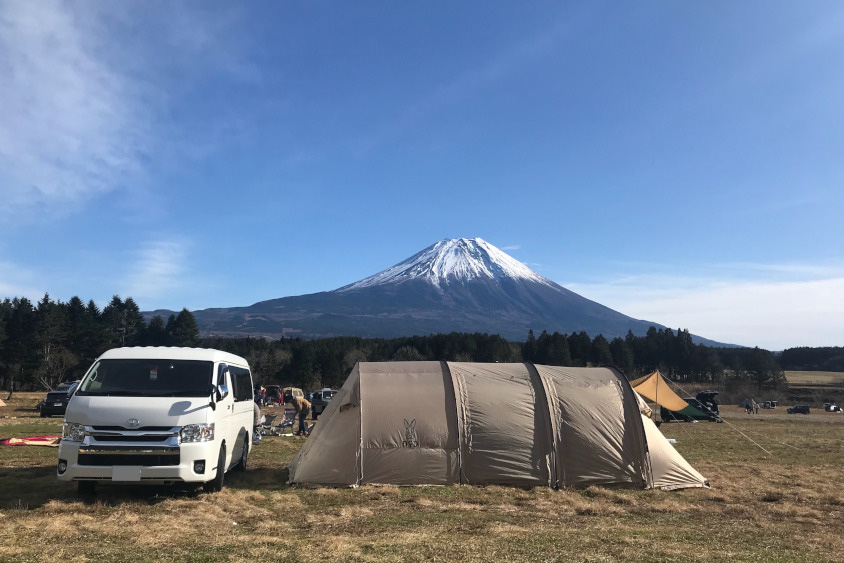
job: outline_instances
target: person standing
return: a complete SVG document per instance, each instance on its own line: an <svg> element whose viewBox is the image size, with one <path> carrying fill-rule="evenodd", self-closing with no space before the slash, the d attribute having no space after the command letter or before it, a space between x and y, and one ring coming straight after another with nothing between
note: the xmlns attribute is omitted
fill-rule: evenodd
<svg viewBox="0 0 844 563"><path fill-rule="evenodd" d="M287 396L285 402L290 404L296 411L296 413L299 417L299 426L296 435L299 436L307 434L307 428L305 422L305 420L310 413L311 407L311 403L303 397L299 397Z"/></svg>

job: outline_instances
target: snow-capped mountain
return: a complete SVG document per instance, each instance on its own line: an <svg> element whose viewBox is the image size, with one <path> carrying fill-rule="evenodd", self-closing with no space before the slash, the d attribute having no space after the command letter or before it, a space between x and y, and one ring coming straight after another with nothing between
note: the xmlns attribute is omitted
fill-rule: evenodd
<svg viewBox="0 0 844 563"><path fill-rule="evenodd" d="M202 334L227 336L246 335L318 337L338 336L391 337L456 332L499 334L510 340L523 341L529 330L568 333L586 331L591 337L602 333L606 338L623 337L631 330L637 335L644 335L650 326L663 327L655 323L634 319L572 292L545 278L484 240L460 238L442 240L392 267L361 280L331 291L263 301L247 307L202 310L193 312ZM146 316L170 313L155 310ZM699 342L707 340L694 337Z"/></svg>
<svg viewBox="0 0 844 563"><path fill-rule="evenodd" d="M421 279L440 289L454 282L469 282L480 279L494 280L506 278L537 283L550 286L554 284L502 251L479 238L444 239L402 262L383 271L337 290L341 292L389 284L397 284L417 279Z"/></svg>

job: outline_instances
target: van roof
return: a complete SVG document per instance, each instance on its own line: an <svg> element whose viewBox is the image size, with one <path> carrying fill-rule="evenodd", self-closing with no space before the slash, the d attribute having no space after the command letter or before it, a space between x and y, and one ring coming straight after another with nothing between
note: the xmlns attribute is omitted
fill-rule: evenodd
<svg viewBox="0 0 844 563"><path fill-rule="evenodd" d="M98 359L157 359L190 360L221 362L248 366L248 362L243 358L227 352L213 349L181 347L150 347L124 347L111 349L102 354Z"/></svg>

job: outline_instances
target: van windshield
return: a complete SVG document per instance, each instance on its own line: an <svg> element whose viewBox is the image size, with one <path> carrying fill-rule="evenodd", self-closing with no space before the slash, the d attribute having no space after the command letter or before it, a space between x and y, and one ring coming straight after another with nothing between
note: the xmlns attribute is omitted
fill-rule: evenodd
<svg viewBox="0 0 844 563"><path fill-rule="evenodd" d="M213 371L213 362L203 361L155 359L106 359L98 362L93 366L77 391L76 395L107 396L183 397L204 397L210 395Z"/></svg>

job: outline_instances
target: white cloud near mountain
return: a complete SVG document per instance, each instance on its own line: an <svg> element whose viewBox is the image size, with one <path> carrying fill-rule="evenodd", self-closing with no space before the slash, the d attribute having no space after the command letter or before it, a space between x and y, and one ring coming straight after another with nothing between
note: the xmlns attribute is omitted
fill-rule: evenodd
<svg viewBox="0 0 844 563"><path fill-rule="evenodd" d="M620 278L607 283L581 283L565 284L568 289L635 318L646 319L674 328L688 328L691 332L719 341L776 350L798 346L840 346L844 340L844 270L833 266L794 265L732 264L716 268L734 270L734 275L728 277L684 276L673 274L652 274ZM757 276L761 270L769 273L764 278Z"/></svg>

